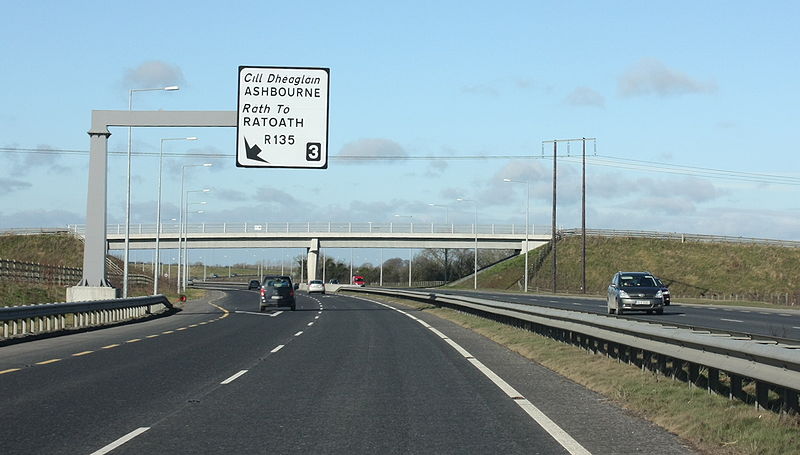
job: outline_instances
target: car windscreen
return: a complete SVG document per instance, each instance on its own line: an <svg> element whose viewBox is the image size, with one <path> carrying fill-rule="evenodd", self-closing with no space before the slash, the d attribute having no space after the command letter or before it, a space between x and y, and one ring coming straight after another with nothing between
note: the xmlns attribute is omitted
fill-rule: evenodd
<svg viewBox="0 0 800 455"><path fill-rule="evenodd" d="M640 275L624 275L620 277L620 285L623 287L659 287L655 280L652 276Z"/></svg>
<svg viewBox="0 0 800 455"><path fill-rule="evenodd" d="M282 287L290 287L291 285L288 281L280 280L275 280L273 286L277 288Z"/></svg>
<svg viewBox="0 0 800 455"><path fill-rule="evenodd" d="M324 283L320 280L314 280L309 283L311 284L322 284Z"/></svg>

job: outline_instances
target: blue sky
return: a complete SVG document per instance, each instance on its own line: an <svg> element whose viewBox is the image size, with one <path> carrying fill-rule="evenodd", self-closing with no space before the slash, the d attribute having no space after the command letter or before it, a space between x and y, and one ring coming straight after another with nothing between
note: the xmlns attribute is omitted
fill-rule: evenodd
<svg viewBox="0 0 800 455"><path fill-rule="evenodd" d="M458 196L480 200L480 223L524 223L524 186L501 183L504 177L530 180L533 185L533 223L538 226L550 225L551 159L542 156L542 140L596 136L588 171L588 227L730 235L800 240L796 138L800 102L796 28L797 2L551 2L174 2L4 2L0 90L0 228L55 226L85 223L88 155L84 153L24 153L23 149L88 150L91 109L127 109L128 89L178 84L180 91L134 93L133 109L196 110L236 110L238 65L330 67L330 161L328 170L236 169L234 155L235 129L136 129L133 152L158 152L161 137L198 136L198 142L169 142L166 153L231 155L209 169L192 170L192 185L213 188L201 222L312 221L395 222L394 214L413 215L415 222L443 222L442 211L427 204L451 204L450 221L470 224L473 210L454 204ZM156 157L133 156L132 223L155 222ZM580 167L566 158L559 165L559 226L580 227ZM109 160L108 222L124 223L125 156L112 155ZM164 219L177 216L179 166L207 160L182 155L165 160ZM344 156L442 156L449 160L342 160ZM126 151L127 131L117 127L109 140L110 151ZM752 173L746 181L731 179L733 173ZM729 171L714 179L708 169Z"/></svg>

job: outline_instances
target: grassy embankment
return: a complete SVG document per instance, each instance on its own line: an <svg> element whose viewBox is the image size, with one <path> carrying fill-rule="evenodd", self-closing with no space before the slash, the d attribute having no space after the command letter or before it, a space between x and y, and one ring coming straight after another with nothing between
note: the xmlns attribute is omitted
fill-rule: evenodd
<svg viewBox="0 0 800 455"><path fill-rule="evenodd" d="M42 235L0 235L0 258L46 265L81 268L83 261L83 242L74 236L66 234L44 234ZM43 283L0 280L0 306L11 306L65 301L66 286L51 285ZM178 300L177 285L174 277L170 279L165 279L159 289L163 293L172 301ZM129 290L129 296L152 295L152 285L132 285ZM152 264L147 264L142 267L135 265L130 268L130 273L152 276ZM227 276L228 267L207 268L208 275L215 273ZM195 289L186 290L190 298L195 298L205 291ZM110 277L111 284L117 287L122 287L119 278ZM191 267L192 273L202 275L202 267ZM117 258L112 258L121 269L123 264ZM232 273L244 273L245 270L232 269ZM173 275L176 270L172 267Z"/></svg>
<svg viewBox="0 0 800 455"><path fill-rule="evenodd" d="M591 295L604 296L611 277L618 271L650 271L663 279L669 286L674 300L689 302L707 302L712 301L740 303L764 302L798 307L800 303L800 269L796 266L800 261L800 248L796 248L751 244L687 242L633 238L587 237L586 273L587 293ZM558 292L580 293L581 280L581 237L567 237L558 243L557 250ZM521 290L524 267L524 257L520 256L481 272L478 277L478 289ZM534 250L529 257L531 278L528 290L532 292L547 292L552 290L552 256L547 254L538 270L534 268L540 252ZM458 286L471 289L470 281Z"/></svg>
<svg viewBox="0 0 800 455"><path fill-rule="evenodd" d="M468 328L580 384L609 398L619 405L681 437L702 453L726 455L780 455L800 453L800 419L796 416L781 416L768 411L758 410L751 405L710 394L705 390L655 374L601 355L589 354L584 350L520 329L456 311L408 301L375 296L371 297L420 309Z"/></svg>

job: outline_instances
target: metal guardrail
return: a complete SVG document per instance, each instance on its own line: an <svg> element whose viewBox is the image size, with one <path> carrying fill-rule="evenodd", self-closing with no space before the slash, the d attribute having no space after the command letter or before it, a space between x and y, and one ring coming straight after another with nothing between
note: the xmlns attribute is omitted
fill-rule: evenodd
<svg viewBox="0 0 800 455"><path fill-rule="evenodd" d="M695 234L668 232L625 230L599 229L587 229L585 233L589 236L622 237L633 237L655 239L677 240L682 242L693 241L691 242L741 243L769 245L791 247L800 247L800 241L770 239L747 237L726 236L718 235ZM558 233L563 236L573 236L582 234L581 229L562 229Z"/></svg>
<svg viewBox="0 0 800 455"><path fill-rule="evenodd" d="M668 325L660 325L602 315L494 301L476 298L414 291L356 288L349 291L405 298L467 312L515 326L580 347L596 354L601 353L639 367L684 381L696 386L705 386L709 391L747 402L753 402L757 407L774 411L799 413L798 393L800 389L800 344L785 344L770 340L760 340ZM754 384L754 394L747 392L746 384ZM721 379L723 374L727 381Z"/></svg>
<svg viewBox="0 0 800 455"><path fill-rule="evenodd" d="M2 321L2 338L7 338L73 329L113 324L125 321L163 312L174 307L164 295L151 296L119 299L79 302L55 303L8 307L0 307L0 321Z"/></svg>

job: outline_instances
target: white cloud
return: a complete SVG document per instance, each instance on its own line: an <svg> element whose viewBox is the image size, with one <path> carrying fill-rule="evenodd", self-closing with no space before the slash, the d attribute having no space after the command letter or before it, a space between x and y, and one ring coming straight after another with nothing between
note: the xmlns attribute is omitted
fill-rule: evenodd
<svg viewBox="0 0 800 455"><path fill-rule="evenodd" d="M33 186L31 183L19 180L14 179L0 178L0 188L4 188L2 194L7 195L15 191L27 189Z"/></svg>
<svg viewBox="0 0 800 455"><path fill-rule="evenodd" d="M599 93L588 87L578 87L569 94L566 99L567 104L574 106L580 106L603 107L605 106L605 98Z"/></svg>
<svg viewBox="0 0 800 455"><path fill-rule="evenodd" d="M631 67L618 78L618 90L620 95L626 97L655 94L662 96L673 96L696 93L708 93L716 90L716 84L709 82L701 82L691 78L685 74L667 67L660 61L653 59L642 59Z"/></svg>
<svg viewBox="0 0 800 455"><path fill-rule="evenodd" d="M181 69L177 66L162 61L154 60L145 62L135 68L126 70L123 79L124 85L129 88L155 88L174 85L182 85L186 83Z"/></svg>

